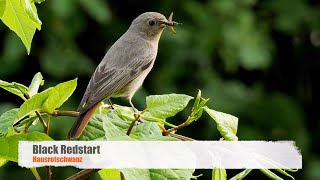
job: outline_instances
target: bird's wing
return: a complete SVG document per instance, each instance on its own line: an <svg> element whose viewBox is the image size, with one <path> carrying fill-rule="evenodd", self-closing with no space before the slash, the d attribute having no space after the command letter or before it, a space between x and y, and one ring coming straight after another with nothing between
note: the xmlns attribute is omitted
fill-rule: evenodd
<svg viewBox="0 0 320 180"><path fill-rule="evenodd" d="M119 91L129 83L136 78L145 70L151 65L155 58L156 52L135 47L135 52L131 48L133 48L129 46L125 48L124 46L125 50L118 50L117 54L111 55L106 55L103 60L99 65L91 78L89 84L82 100L78 108L79 113L85 112L92 107L106 98L111 96L115 92ZM107 58L118 58L112 60Z"/></svg>

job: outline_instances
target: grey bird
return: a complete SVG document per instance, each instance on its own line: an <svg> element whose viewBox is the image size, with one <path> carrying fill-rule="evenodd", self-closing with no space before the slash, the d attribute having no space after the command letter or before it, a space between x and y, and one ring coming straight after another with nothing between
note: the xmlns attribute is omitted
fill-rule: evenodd
<svg viewBox="0 0 320 180"><path fill-rule="evenodd" d="M173 26L179 24L173 21L172 20L172 14L170 15L169 20L162 14L155 12L146 12L134 19L129 28L110 48L94 72L88 85L77 111L80 113L68 134L68 139L73 139L79 137L85 128L100 102L107 99L118 97L126 97L133 109L135 109L131 100L133 96L142 84L144 80L153 67L157 55L158 47L158 43L161 35L165 27L169 27L174 32Z"/></svg>

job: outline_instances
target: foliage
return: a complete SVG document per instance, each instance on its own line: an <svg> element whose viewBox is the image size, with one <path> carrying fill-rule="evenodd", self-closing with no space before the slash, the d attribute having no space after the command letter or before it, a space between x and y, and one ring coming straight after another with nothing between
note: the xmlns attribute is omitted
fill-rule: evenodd
<svg viewBox="0 0 320 180"><path fill-rule="evenodd" d="M185 108L189 102L193 97L182 94L151 95L146 98L147 106L145 110L139 112L139 119L144 122L134 126L133 122L138 120L133 108L116 105L114 110L106 109L102 109L100 113L96 113L91 120L78 140L136 140L145 141L149 140L156 141L172 141L185 140L174 136L173 132L191 124L193 122L201 117L203 110L209 114L214 119L217 124L218 130L225 140L239 140L236 135L238 126L238 119L231 115L209 109L206 105L209 99L205 99L201 97L201 91L199 90L192 108L190 115L185 122L177 126L167 122L167 118L174 116ZM2 81L2 88L22 98L26 101L18 108L11 109L0 116L0 142L1 146L0 155L0 161L2 166L8 161L18 162L18 140L24 140L38 141L47 140L53 140L48 135L48 126L43 122L46 134L38 132L28 132L29 128L35 124L34 112L40 120L46 114L49 124L50 117L72 94L76 87L76 79L62 83L38 93L39 86L43 84L42 75L38 72L33 78L29 88L20 88L25 86L21 84L9 88L4 85L19 84ZM156 179L189 179L193 178L194 169L118 169L116 170L100 170L99 174L102 179L120 178L120 172L123 174L124 178L130 180L139 179L143 180ZM226 169L213 169L212 180L226 179ZM281 178L269 170L263 168L262 172L271 178ZM235 177L243 177L251 171L245 171L246 173L241 173ZM32 171L37 178L38 175L37 170L32 167ZM20 123L26 116L29 121L26 123ZM280 169L278 171L288 176L293 177L284 171ZM166 131L165 125L172 127ZM36 113L41 111L42 115Z"/></svg>
<svg viewBox="0 0 320 180"><path fill-rule="evenodd" d="M35 1L31 0L1 0L0 3L0 17L4 24L5 24L13 31L18 35L24 44L27 50L28 54L30 53L31 45L32 40L36 29L41 30L41 27L42 23L38 17L37 12L36 6L35 5ZM37 3L41 3L41 1L36 1Z"/></svg>

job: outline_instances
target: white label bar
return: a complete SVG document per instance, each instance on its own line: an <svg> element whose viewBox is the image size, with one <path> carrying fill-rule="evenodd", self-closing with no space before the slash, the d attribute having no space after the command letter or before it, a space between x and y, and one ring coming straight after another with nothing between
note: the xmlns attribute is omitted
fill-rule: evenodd
<svg viewBox="0 0 320 180"><path fill-rule="evenodd" d="M118 169L127 168L164 169L175 168L210 169L216 168L237 169L243 169L247 168L256 169L264 168L269 169L285 168L298 169L302 169L302 156L293 141L277 141L273 142L259 141L43 141L41 142L19 141L19 165L26 168L46 166L72 166L83 169L89 168L91 169L114 168Z"/></svg>

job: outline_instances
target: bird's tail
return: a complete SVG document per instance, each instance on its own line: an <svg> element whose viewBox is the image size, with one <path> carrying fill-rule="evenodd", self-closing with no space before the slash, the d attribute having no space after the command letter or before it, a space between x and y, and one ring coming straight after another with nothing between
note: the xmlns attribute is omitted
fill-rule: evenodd
<svg viewBox="0 0 320 180"><path fill-rule="evenodd" d="M73 139L77 138L81 135L88 123L92 115L95 111L98 106L98 104L94 106L87 111L80 114L77 118L69 132L67 138L69 139Z"/></svg>

